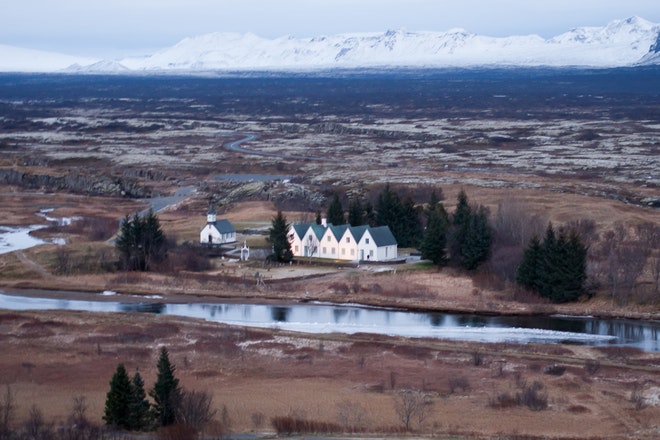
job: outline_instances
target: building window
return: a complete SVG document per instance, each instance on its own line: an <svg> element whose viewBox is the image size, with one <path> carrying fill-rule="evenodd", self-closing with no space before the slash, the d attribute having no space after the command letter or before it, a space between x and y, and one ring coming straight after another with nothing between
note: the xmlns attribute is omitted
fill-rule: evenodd
<svg viewBox="0 0 660 440"><path fill-rule="evenodd" d="M327 252L327 248L325 247L323 247L323 253L326 254Z"/></svg>
<svg viewBox="0 0 660 440"><path fill-rule="evenodd" d="M370 244L370 239L368 238L366 238L365 241L366 244Z"/></svg>
<svg viewBox="0 0 660 440"><path fill-rule="evenodd" d="M342 255L345 255L347 253L345 251L347 250L344 248L342 248Z"/></svg>
<svg viewBox="0 0 660 440"><path fill-rule="evenodd" d="M370 250L369 252L369 256L372 257L373 257L373 250Z"/></svg>
<svg viewBox="0 0 660 440"><path fill-rule="evenodd" d="M295 252L298 253L299 249L298 245L296 245L295 248Z"/></svg>
<svg viewBox="0 0 660 440"><path fill-rule="evenodd" d="M333 246L332 251L333 256L336 252L336 250Z"/></svg>
<svg viewBox="0 0 660 440"><path fill-rule="evenodd" d="M330 242L331 241L331 237L329 236L327 236L327 241Z"/></svg>
<svg viewBox="0 0 660 440"><path fill-rule="evenodd" d="M350 243L350 237L346 237L346 243Z"/></svg>
<svg viewBox="0 0 660 440"><path fill-rule="evenodd" d="M350 253L352 257L353 256L355 252L354 248L353 250L352 248Z"/></svg>

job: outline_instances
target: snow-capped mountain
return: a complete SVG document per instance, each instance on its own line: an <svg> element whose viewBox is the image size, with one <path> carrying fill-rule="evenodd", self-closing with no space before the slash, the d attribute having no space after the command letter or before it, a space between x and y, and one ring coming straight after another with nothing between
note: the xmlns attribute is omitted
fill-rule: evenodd
<svg viewBox="0 0 660 440"><path fill-rule="evenodd" d="M283 37L275 39L266 39L250 34L212 33L184 39L177 44L146 57L100 62L96 60L68 67L68 72L188 72L218 70L230 71L263 70L296 70L377 67L416 67L531 66L558 66L611 67L636 65L642 63L660 63L660 26L638 17L614 21L603 27L580 27L549 39L534 35L503 37L480 36L458 28L443 32L409 32L401 30L378 33L359 33L310 38ZM7 66L7 57L1 57ZM1 63L0 70L7 70Z"/></svg>

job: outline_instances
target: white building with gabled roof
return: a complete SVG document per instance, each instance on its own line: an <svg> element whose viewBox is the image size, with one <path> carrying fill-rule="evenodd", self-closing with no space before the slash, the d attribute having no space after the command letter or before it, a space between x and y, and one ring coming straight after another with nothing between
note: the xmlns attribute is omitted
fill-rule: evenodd
<svg viewBox="0 0 660 440"><path fill-rule="evenodd" d="M323 222L320 226L316 223L296 224L290 226L289 240L294 257L312 257L352 261L386 261L398 259L398 245L389 227L385 226L378 227L341 225L337 226Z"/></svg>
<svg viewBox="0 0 660 440"><path fill-rule="evenodd" d="M200 243L209 246L234 243L237 241L236 236L236 231L233 225L226 219L217 219L216 211L213 203L210 203L207 213L207 222L200 232Z"/></svg>

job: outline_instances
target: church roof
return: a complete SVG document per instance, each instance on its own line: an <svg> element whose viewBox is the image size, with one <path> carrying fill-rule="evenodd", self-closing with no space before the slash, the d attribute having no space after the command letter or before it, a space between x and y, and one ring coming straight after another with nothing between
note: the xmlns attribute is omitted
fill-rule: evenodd
<svg viewBox="0 0 660 440"><path fill-rule="evenodd" d="M224 219L220 219L213 223L213 225L218 231L218 232L222 234L235 233L236 231L234 227L228 220Z"/></svg>

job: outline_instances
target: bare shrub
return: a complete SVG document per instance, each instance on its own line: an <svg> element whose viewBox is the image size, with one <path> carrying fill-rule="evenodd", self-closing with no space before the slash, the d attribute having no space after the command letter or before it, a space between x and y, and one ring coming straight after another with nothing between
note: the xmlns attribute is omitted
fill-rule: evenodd
<svg viewBox="0 0 660 440"><path fill-rule="evenodd" d="M42 411L38 407L33 405L30 410L28 416L24 424L24 431L27 438L31 440L50 440L54 438L55 434L52 425L45 422Z"/></svg>
<svg viewBox="0 0 660 440"><path fill-rule="evenodd" d="M298 418L291 416L280 416L271 419L271 423L278 435L285 435L289 436L295 434L328 434L341 432L341 427L337 424L319 421L309 420Z"/></svg>
<svg viewBox="0 0 660 440"><path fill-rule="evenodd" d="M643 394L643 386L636 382L634 382L629 401L634 404L634 408L637 410L643 410L646 406L646 400Z"/></svg>
<svg viewBox="0 0 660 440"><path fill-rule="evenodd" d="M359 403L345 400L337 404L337 419L339 423L343 428L345 432L360 432L364 430L364 422L365 424L367 414L365 408Z"/></svg>
<svg viewBox="0 0 660 440"><path fill-rule="evenodd" d="M483 358L483 354L478 350L474 350L471 354L472 364L475 366L479 366L483 365L484 360Z"/></svg>
<svg viewBox="0 0 660 440"><path fill-rule="evenodd" d="M517 404L516 400L514 396L507 392L501 392L494 397L490 399L489 405L494 408L504 409L516 406Z"/></svg>
<svg viewBox="0 0 660 440"><path fill-rule="evenodd" d="M184 424L175 424L159 428L156 432L156 436L157 440L195 440L197 437L197 433L194 428L191 427Z"/></svg>
<svg viewBox="0 0 660 440"><path fill-rule="evenodd" d="M546 374L556 376L561 376L565 373L566 369L566 366L558 364L551 364L553 365L546 366L544 369L544 374Z"/></svg>
<svg viewBox="0 0 660 440"><path fill-rule="evenodd" d="M568 412L575 414L581 414L590 413L591 411L589 408L582 405L576 404L578 405L570 405L567 409Z"/></svg>
<svg viewBox="0 0 660 440"><path fill-rule="evenodd" d="M263 425L265 418L265 416L263 412L257 411L259 412L253 412L251 416L252 424L255 429L260 429Z"/></svg>
<svg viewBox="0 0 660 440"><path fill-rule="evenodd" d="M470 388L470 384L468 380L465 376L452 376L448 378L448 384L451 395L452 394L459 389L466 393Z"/></svg>
<svg viewBox="0 0 660 440"><path fill-rule="evenodd" d="M170 248L169 253L169 260L173 262L172 270L183 270L193 272L203 272L212 269L212 265L210 260L207 256L200 253L199 248L189 243L185 243L182 245Z"/></svg>
<svg viewBox="0 0 660 440"><path fill-rule="evenodd" d="M176 408L176 418L177 422L184 424L198 430L202 428L213 419L217 411L212 408L212 395L205 391L194 391L182 390L179 403Z"/></svg>
<svg viewBox="0 0 660 440"><path fill-rule="evenodd" d="M15 413L15 395L9 384L6 384L4 392L0 400L0 439L9 439L11 434L11 426Z"/></svg>
<svg viewBox="0 0 660 440"><path fill-rule="evenodd" d="M600 361L592 359L587 359L585 362L584 366L584 370L590 375L594 375L598 373L600 371L601 365Z"/></svg>
<svg viewBox="0 0 660 440"><path fill-rule="evenodd" d="M351 292L349 285L345 283L337 282L335 282L331 284L328 287L338 294L347 295Z"/></svg>
<svg viewBox="0 0 660 440"><path fill-rule="evenodd" d="M534 381L530 386L526 387L520 392L516 394L516 401L518 405L524 405L534 411L539 411L548 408L548 397L547 393L543 392L544 386L542 382L538 381Z"/></svg>
<svg viewBox="0 0 660 440"><path fill-rule="evenodd" d="M429 414L432 402L426 394L417 390L407 389L401 391L395 395L395 410L400 419L403 423L407 431L411 431L413 423L416 423L417 427L421 427L428 414Z"/></svg>

